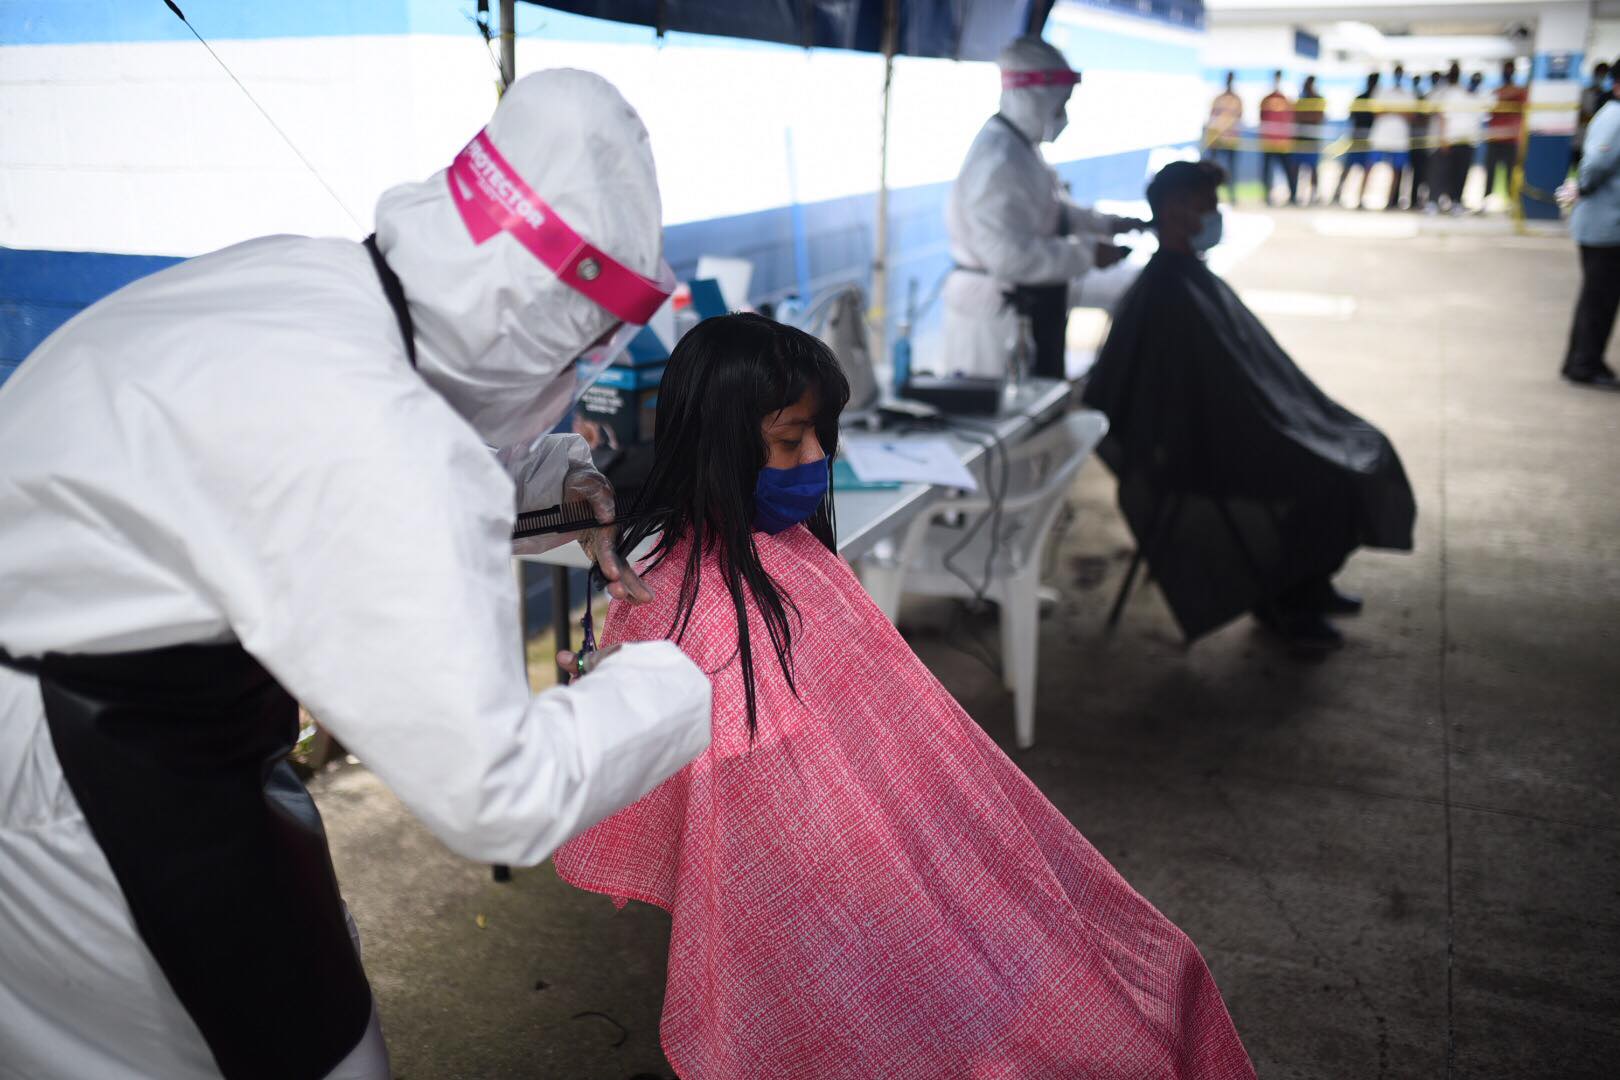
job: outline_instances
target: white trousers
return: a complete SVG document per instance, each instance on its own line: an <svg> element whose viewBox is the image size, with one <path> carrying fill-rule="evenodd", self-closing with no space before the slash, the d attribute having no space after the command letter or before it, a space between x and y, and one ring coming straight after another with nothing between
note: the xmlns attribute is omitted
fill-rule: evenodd
<svg viewBox="0 0 1620 1080"><path fill-rule="evenodd" d="M368 1025L358 1044L327 1076L326 1080L391 1080L391 1071L388 1055L382 1032L377 1004L373 997ZM356 953L364 959L358 928L345 903L344 908L345 921Z"/></svg>

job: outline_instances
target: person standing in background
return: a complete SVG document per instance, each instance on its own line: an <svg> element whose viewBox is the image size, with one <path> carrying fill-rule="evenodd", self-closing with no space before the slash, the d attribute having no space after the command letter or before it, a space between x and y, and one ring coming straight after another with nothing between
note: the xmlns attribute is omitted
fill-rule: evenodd
<svg viewBox="0 0 1620 1080"><path fill-rule="evenodd" d="M1490 114L1490 107L1485 104L1485 96L1482 92L1484 74L1478 70L1465 75L1462 85L1465 91L1467 104L1474 109L1476 116L1473 127L1472 153L1469 160L1470 172L1472 167L1483 163L1483 144L1482 139L1484 126Z"/></svg>
<svg viewBox="0 0 1620 1080"><path fill-rule="evenodd" d="M1578 196L1570 220L1570 232L1580 249L1582 281L1561 375L1572 384L1619 391L1620 384L1605 358L1620 300L1620 104L1610 99L1597 110L1586 129L1578 173Z"/></svg>
<svg viewBox="0 0 1620 1080"><path fill-rule="evenodd" d="M1459 215L1464 211L1463 196L1468 175L1472 165L1479 133L1480 113L1474 98L1463 84L1459 64L1453 61L1445 77L1445 86L1435 95L1440 113L1444 181L1441 185L1442 210Z"/></svg>
<svg viewBox="0 0 1620 1080"><path fill-rule="evenodd" d="M1350 114L1350 148L1342 158L1342 166L1331 202L1334 206L1340 204L1345 185L1351 169L1359 166L1361 170L1361 186L1357 196L1357 209L1361 208L1371 159L1370 135L1376 113L1372 107L1380 77L1376 72L1368 75L1364 90L1352 103Z"/></svg>
<svg viewBox="0 0 1620 1080"><path fill-rule="evenodd" d="M1205 134L1205 156L1216 161L1225 170L1229 203L1236 204L1237 152L1240 144L1243 106L1241 99L1234 91L1235 72L1229 70L1225 76L1224 90L1213 100Z"/></svg>
<svg viewBox="0 0 1620 1080"><path fill-rule="evenodd" d="M1442 110L1447 82L1446 72L1436 70L1431 76L1427 100L1429 104L1428 114L1430 118L1429 143L1431 150L1430 161L1429 206L1437 211L1445 193L1449 175Z"/></svg>
<svg viewBox="0 0 1620 1080"><path fill-rule="evenodd" d="M1296 128L1295 152L1293 156L1295 172L1295 201L1303 206L1320 199L1321 184L1320 169L1320 150L1322 129L1325 119L1325 104L1316 86L1316 79L1313 74L1304 80L1295 110ZM1307 170L1310 174L1311 188L1308 197L1301 194L1302 181Z"/></svg>
<svg viewBox="0 0 1620 1080"><path fill-rule="evenodd" d="M1593 69L1591 82L1582 89L1576 130L1572 141L1571 158L1572 168L1580 165L1586 129L1594 115L1609 98L1607 82L1611 68L1607 62L1598 62Z"/></svg>
<svg viewBox="0 0 1620 1080"><path fill-rule="evenodd" d="M1294 105L1282 90L1283 71L1274 71L1273 89L1260 102L1260 131L1262 155L1262 189L1266 204L1272 206L1273 165L1280 166L1283 171L1288 191L1288 201L1293 203L1297 192L1297 175L1291 157L1295 135L1295 116Z"/></svg>
<svg viewBox="0 0 1620 1080"><path fill-rule="evenodd" d="M1469 74L1466 83L1467 96L1475 114L1471 127L1472 135L1468 165L1469 172L1477 165L1483 168L1484 154L1483 137L1485 124L1490 114L1490 107L1485 104L1485 96L1482 90L1484 77L1483 72L1476 71ZM1461 205L1463 191L1458 190L1458 204ZM1480 207L1476 212L1483 213L1483 200Z"/></svg>
<svg viewBox="0 0 1620 1080"><path fill-rule="evenodd" d="M1503 183L1504 194L1511 198L1514 171L1518 164L1519 148L1524 122L1524 112L1528 97L1528 88L1515 82L1516 62L1508 59L1502 67L1502 82L1495 95L1495 104L1487 123L1485 155L1485 199L1489 199L1495 189L1496 172L1499 166L1505 167L1507 174Z"/></svg>
<svg viewBox="0 0 1620 1080"><path fill-rule="evenodd" d="M1375 99L1378 107L1369 135L1371 151L1365 176L1372 166L1379 163L1389 164L1391 171L1390 187L1385 209L1390 210L1398 209L1405 177L1409 169L1411 144L1410 115L1409 109L1415 100L1406 88L1404 67L1398 64L1394 67L1390 84L1378 90Z"/></svg>
<svg viewBox="0 0 1620 1080"><path fill-rule="evenodd" d="M1435 127L1430 99L1435 82L1432 76L1426 88L1423 82L1423 75L1413 76L1412 89L1414 108L1409 121L1412 175L1411 189L1408 210L1422 211L1431 197L1433 166L1432 132Z"/></svg>

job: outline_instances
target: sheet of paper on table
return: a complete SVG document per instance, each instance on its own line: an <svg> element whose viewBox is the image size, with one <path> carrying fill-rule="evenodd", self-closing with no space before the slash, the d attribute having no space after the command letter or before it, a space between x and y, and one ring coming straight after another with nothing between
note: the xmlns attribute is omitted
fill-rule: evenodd
<svg viewBox="0 0 1620 1080"><path fill-rule="evenodd" d="M903 438L846 435L840 439L840 450L860 480L868 482L890 481L908 483L925 483L974 491L978 487L972 473L963 465L951 443L943 437Z"/></svg>

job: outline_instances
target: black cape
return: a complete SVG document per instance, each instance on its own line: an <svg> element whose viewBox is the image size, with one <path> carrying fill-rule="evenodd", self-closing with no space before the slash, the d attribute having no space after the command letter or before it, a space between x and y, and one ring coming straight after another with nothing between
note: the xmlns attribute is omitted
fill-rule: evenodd
<svg viewBox="0 0 1620 1080"><path fill-rule="evenodd" d="M1186 638L1193 639L1270 600L1289 587L1336 571L1359 545L1410 551L1416 509L1411 489L1393 446L1379 430L1329 399L1305 376L1230 287L1193 256L1159 252L1122 300L1082 397L1085 403L1107 414L1111 429L1098 451L1119 479L1119 504Z"/></svg>

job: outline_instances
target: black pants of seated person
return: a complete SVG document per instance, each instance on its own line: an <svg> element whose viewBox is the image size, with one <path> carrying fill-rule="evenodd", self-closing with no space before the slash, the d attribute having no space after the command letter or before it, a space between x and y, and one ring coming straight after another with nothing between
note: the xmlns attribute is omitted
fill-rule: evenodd
<svg viewBox="0 0 1620 1080"><path fill-rule="evenodd" d="M1291 583L1276 590L1257 610L1285 617L1325 613L1335 592L1332 580L1343 568L1350 553L1344 546L1344 537L1356 535L1353 493L1331 482L1326 487L1292 500L1292 505L1281 511L1273 510L1278 531L1279 551L1279 579ZM1335 558L1328 553L1343 552Z"/></svg>
<svg viewBox="0 0 1620 1080"><path fill-rule="evenodd" d="M1322 574L1310 578L1282 590L1273 601L1276 612L1283 615L1322 614L1328 612L1330 600L1335 593L1331 574Z"/></svg>
<svg viewBox="0 0 1620 1080"><path fill-rule="evenodd" d="M1568 378L1585 379L1612 373L1605 361L1605 355L1620 305L1620 246L1583 246L1579 248L1582 266L1582 283L1575 310L1568 348L1563 366L1563 374Z"/></svg>

